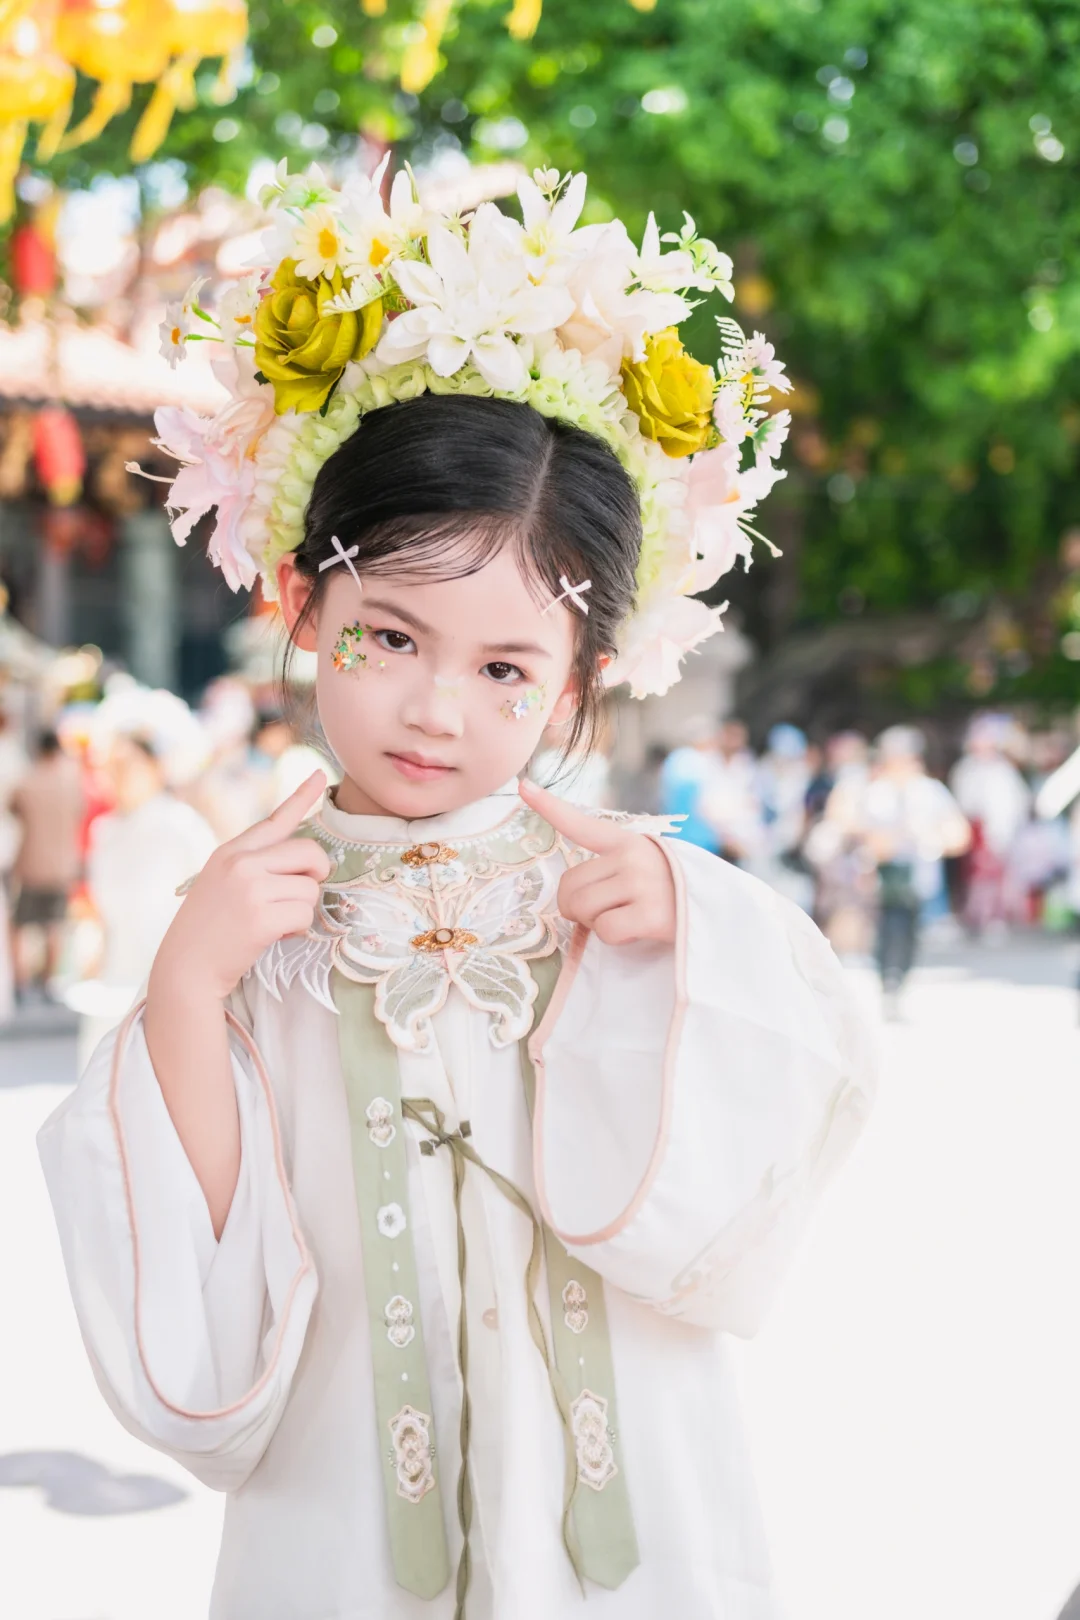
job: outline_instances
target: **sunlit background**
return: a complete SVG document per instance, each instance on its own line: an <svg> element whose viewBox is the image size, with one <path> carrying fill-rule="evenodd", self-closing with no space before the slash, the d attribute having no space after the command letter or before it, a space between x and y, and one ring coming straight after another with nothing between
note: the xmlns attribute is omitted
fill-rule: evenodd
<svg viewBox="0 0 1080 1620"><path fill-rule="evenodd" d="M864 1148L827 1203L773 1320L740 1357L781 1590L793 1620L1059 1620L1080 1577L1080 1326L1076 970L1071 940L1080 910L1080 483L1080 190L1080 10L1047 0L292 0L0 0L0 1223L0 1612L9 1620L196 1620L206 1609L222 1503L120 1431L98 1396L80 1351L32 1136L74 1080L79 1054L124 1008L106 969L110 878L87 869L88 827L123 799L116 738L153 736L164 790L225 838L271 807L310 766L310 743L274 684L281 640L269 604L232 595L198 543L173 544L158 484L131 475L129 462L165 476L151 415L160 403L211 411L224 396L200 345L174 368L160 349L165 306L203 275L211 302L246 272L265 220L257 198L281 158L347 175L411 163L422 195L443 208L513 202L518 179L539 164L589 172L585 222L622 216L637 241L650 208L672 230L685 212L734 259L734 317L775 344L792 377L792 431L763 526L783 552L723 578L709 601L729 600L725 631L694 656L678 689L640 705L615 695L602 753L565 789L588 803L692 812L705 841L810 909L845 959L873 1016L886 1011L884 1095ZM921 954L900 988L876 961L887 894L864 795L883 770L882 731L916 728L929 780L949 785L962 835L929 849L907 924ZM73 807L60 915L20 913L34 754L44 732L56 731ZM716 359L711 309L682 328L699 359Z"/></svg>

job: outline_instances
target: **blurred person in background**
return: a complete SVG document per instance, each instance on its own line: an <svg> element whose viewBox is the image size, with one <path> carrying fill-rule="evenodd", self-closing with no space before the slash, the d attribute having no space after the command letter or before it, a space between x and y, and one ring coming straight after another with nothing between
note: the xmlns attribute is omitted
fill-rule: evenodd
<svg viewBox="0 0 1080 1620"><path fill-rule="evenodd" d="M716 854L719 850L719 839L716 827L701 813L700 804L704 791L715 782L720 772L721 725L705 717L697 717L682 728L680 743L667 755L660 772L660 809L663 814L683 817L678 834L685 840Z"/></svg>
<svg viewBox="0 0 1080 1620"><path fill-rule="evenodd" d="M18 823L19 841L12 872L17 895L13 917L16 990L19 1000L49 995L61 962L70 893L80 874L80 830L85 807L79 765L66 754L55 731L46 731L38 741L35 758L12 792L9 809Z"/></svg>
<svg viewBox="0 0 1080 1620"><path fill-rule="evenodd" d="M862 842L862 804L869 778L869 744L861 734L847 730L828 739L822 770L808 792L807 802L809 826L803 850L817 879L814 907L815 919L840 955L864 955L871 949L876 895L876 870ZM813 814L816 804L823 804L819 814Z"/></svg>
<svg viewBox="0 0 1080 1620"><path fill-rule="evenodd" d="M762 850L752 869L780 893L808 912L813 908L814 882L801 849L807 830L807 797L814 771L808 740L801 729L789 723L780 723L769 729L766 750L757 766L756 795L760 807Z"/></svg>
<svg viewBox="0 0 1080 1620"><path fill-rule="evenodd" d="M857 812L860 839L876 869L878 913L876 952L887 1018L899 1017L900 992L916 957L922 908L941 888L943 858L966 853L971 837L969 824L946 785L928 775L925 765L925 737L916 728L899 724L884 731L876 741L874 767Z"/></svg>
<svg viewBox="0 0 1080 1620"><path fill-rule="evenodd" d="M130 686L106 698L95 714L92 752L113 806L91 823L87 861L88 892L100 927L100 951L93 976L68 987L64 999L83 1017L78 1041L84 1055L123 1017L148 975L156 950L182 902L175 890L198 873L218 843L210 824L173 789L191 782L205 763L206 737L187 705L172 693Z"/></svg>
<svg viewBox="0 0 1080 1620"><path fill-rule="evenodd" d="M91 830L88 870L90 891L103 926L104 942L100 981L124 993L130 1002L147 975L157 948L181 903L175 889L199 872L218 842L205 819L168 789L166 767L153 739L143 734L116 736L103 764L114 793L114 809L96 819Z"/></svg>
<svg viewBox="0 0 1080 1620"><path fill-rule="evenodd" d="M714 851L732 863L753 871L765 848L762 809L757 789L757 766L749 746L748 730L742 721L731 717L722 723L717 737L712 770L697 799L697 813L712 830Z"/></svg>
<svg viewBox="0 0 1080 1620"><path fill-rule="evenodd" d="M971 826L971 843L965 866L961 917L966 927L976 934L1002 935L1009 922L1027 920L1023 884L1010 881L1012 859L1020 834L1031 815L1032 795L1024 777L1006 751L1015 726L1008 715L986 714L976 717L968 728L962 756L953 768L949 780L952 793Z"/></svg>

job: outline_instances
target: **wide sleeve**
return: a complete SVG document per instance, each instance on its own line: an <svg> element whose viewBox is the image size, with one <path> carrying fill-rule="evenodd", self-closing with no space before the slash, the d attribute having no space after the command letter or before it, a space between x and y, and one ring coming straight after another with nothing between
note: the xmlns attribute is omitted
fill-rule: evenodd
<svg viewBox="0 0 1080 1620"><path fill-rule="evenodd" d="M77 1087L45 1123L37 1138L78 1320L98 1385L120 1421L137 1437L172 1455L207 1485L232 1490L246 1479L266 1448L283 1410L303 1344L318 1285L287 1181L270 1080L254 1040L235 1011L228 1013L233 1074L241 1128L241 1164L238 1184L220 1240L216 1240L204 1195L171 1121L148 1054L139 1003L121 1027L101 1042Z"/></svg>
<svg viewBox="0 0 1080 1620"><path fill-rule="evenodd" d="M757 1330L822 1184L844 1158L867 1115L875 1084L875 1051L843 970L823 937L804 914L757 880L689 844L658 838L675 878L678 917L676 946L608 946L579 928L545 1019L529 1044L537 1076L533 1169L543 1216L567 1248L611 1283L666 1314L747 1337Z"/></svg>

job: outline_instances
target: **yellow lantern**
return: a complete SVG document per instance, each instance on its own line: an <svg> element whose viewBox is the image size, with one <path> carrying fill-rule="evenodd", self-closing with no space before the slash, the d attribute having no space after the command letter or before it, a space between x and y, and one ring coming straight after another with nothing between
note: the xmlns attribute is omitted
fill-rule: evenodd
<svg viewBox="0 0 1080 1620"><path fill-rule="evenodd" d="M167 133L174 110L193 106L196 98L194 72L204 57L222 57L222 66L216 92L222 100L229 93L229 57L245 40L247 29L247 11L243 0L170 0L165 9L164 33L167 46L173 59L161 78L134 132L130 152L133 162L146 161L161 143Z"/></svg>
<svg viewBox="0 0 1080 1620"><path fill-rule="evenodd" d="M14 210L14 181L18 172L30 122L50 122L64 113L74 92L75 76L69 64L46 47L37 25L28 17L23 17L14 27L0 49L0 222L6 221Z"/></svg>
<svg viewBox="0 0 1080 1620"><path fill-rule="evenodd" d="M55 28L55 48L82 74L99 82L89 114L52 149L69 149L97 136L114 115L128 108L133 84L157 81L168 65L169 53L161 24L161 6L150 0L123 0L117 5L98 0L62 0ZM52 151L39 149L39 154L48 158Z"/></svg>

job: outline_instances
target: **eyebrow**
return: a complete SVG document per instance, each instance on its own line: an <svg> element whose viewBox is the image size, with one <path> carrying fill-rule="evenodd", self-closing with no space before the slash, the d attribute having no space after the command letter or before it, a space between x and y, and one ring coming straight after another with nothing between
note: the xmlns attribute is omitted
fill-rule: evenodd
<svg viewBox="0 0 1080 1620"><path fill-rule="evenodd" d="M392 602L378 599L369 599L365 594L364 601L364 607L367 612L373 611L387 613L400 619L422 634L433 635L434 631L423 620Z"/></svg>
<svg viewBox="0 0 1080 1620"><path fill-rule="evenodd" d="M552 655L550 651L536 644L524 643L487 644L482 648L483 652L503 655L534 656L550 659Z"/></svg>
<svg viewBox="0 0 1080 1620"><path fill-rule="evenodd" d="M390 601L365 597L364 604L366 611L388 613L400 619L421 634L434 635L433 629L415 615ZM513 642L496 644L485 644L482 651L488 654L542 657L550 660L552 653L538 644L526 642Z"/></svg>

